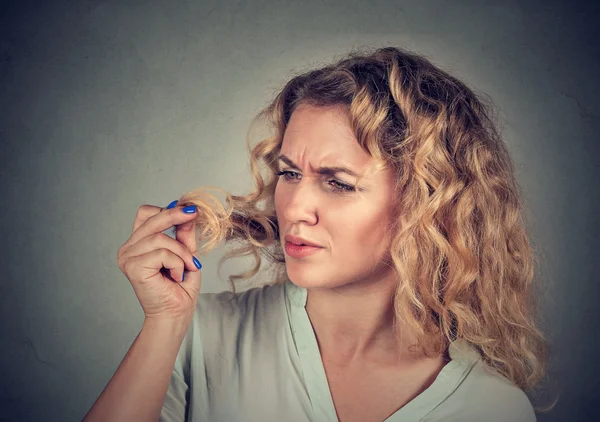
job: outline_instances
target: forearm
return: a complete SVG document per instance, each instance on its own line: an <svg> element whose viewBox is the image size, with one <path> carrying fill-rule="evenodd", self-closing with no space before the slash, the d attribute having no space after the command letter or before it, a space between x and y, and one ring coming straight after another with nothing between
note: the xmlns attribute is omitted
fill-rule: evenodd
<svg viewBox="0 0 600 422"><path fill-rule="evenodd" d="M166 321L145 320L141 330L113 376L84 419L84 422L107 421L158 421L164 399L167 391L177 355L190 322L189 320Z"/></svg>

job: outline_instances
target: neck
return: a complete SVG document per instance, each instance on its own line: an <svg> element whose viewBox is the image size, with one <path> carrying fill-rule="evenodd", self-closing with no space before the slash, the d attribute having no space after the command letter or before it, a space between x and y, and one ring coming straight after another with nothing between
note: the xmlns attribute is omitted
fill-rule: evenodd
<svg viewBox="0 0 600 422"><path fill-rule="evenodd" d="M407 362L421 356L409 351L409 346L415 343L415 339L406 329L394 324L393 298L397 282L396 272L386 274L378 278L363 282L354 282L334 288L308 288L306 309L314 329L321 353L325 359L332 360L339 365L345 366L360 362L367 362L397 365L401 362Z"/></svg>

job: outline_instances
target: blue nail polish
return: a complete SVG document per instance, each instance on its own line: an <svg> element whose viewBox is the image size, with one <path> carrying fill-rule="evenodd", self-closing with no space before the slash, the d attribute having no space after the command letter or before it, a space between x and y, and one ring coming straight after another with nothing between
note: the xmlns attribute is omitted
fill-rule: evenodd
<svg viewBox="0 0 600 422"><path fill-rule="evenodd" d="M175 207L178 202L178 200L175 200L171 202L167 207L167 209L171 209L171 208Z"/></svg>
<svg viewBox="0 0 600 422"><path fill-rule="evenodd" d="M195 213L196 211L196 206L187 206L187 207L182 208L183 212L190 214L191 213Z"/></svg>
<svg viewBox="0 0 600 422"><path fill-rule="evenodd" d="M198 269L201 269L202 268L202 264L200 262L197 258L193 256L193 260L195 265Z"/></svg>
<svg viewBox="0 0 600 422"><path fill-rule="evenodd" d="M184 282L185 275L185 271L182 275L182 282Z"/></svg>

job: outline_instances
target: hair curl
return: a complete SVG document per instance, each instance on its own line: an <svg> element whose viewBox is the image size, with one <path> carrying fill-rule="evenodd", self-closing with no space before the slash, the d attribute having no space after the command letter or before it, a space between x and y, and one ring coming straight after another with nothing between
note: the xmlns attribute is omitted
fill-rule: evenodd
<svg viewBox="0 0 600 422"><path fill-rule="evenodd" d="M249 271L228 277L235 292L234 280L248 279L259 272L263 256L271 265L270 270L275 283L281 283L286 276L274 205L277 160L286 127L293 112L301 103L319 107L342 106L347 110L356 139L365 151L395 170L397 211L390 251L399 281L394 300L396 318L414 329L427 354L441 353L451 341L461 338L475 345L487 365L530 393L545 375L548 343L534 323L537 311L534 300L534 256L524 225L520 192L509 153L492 120L493 108L460 81L434 65L424 57L393 46L365 53L354 51L333 64L294 76L252 122L267 121L273 135L249 147L255 190L245 197L226 194L226 208L202 188L183 195L180 202L199 206L197 224L202 255L224 242L237 242L238 247L224 256L218 264L232 257L251 255L256 263Z"/></svg>

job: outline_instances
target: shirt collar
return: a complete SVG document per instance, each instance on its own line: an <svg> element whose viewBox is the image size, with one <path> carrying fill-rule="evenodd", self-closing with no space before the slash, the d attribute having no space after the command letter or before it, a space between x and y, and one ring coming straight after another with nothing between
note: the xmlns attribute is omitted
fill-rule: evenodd
<svg viewBox="0 0 600 422"><path fill-rule="evenodd" d="M448 353L451 359L454 360L473 361L481 358L480 354L471 343L463 339L458 338L449 345ZM286 293L286 294L290 302L293 306L302 308L306 306L307 300L307 289L296 285L287 278L284 284Z"/></svg>

